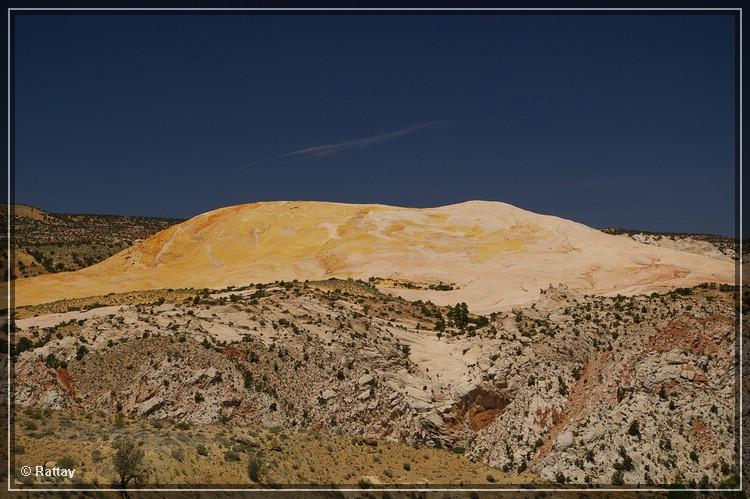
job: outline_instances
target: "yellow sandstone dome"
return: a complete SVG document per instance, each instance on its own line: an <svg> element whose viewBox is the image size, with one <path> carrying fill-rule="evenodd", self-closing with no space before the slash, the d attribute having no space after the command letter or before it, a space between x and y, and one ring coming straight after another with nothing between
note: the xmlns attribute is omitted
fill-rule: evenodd
<svg viewBox="0 0 750 499"><path fill-rule="evenodd" d="M600 294L628 294L658 291L705 282L734 282L734 266L731 262L644 244L610 235L565 219L528 212L505 203L477 201L426 209L320 202L284 201L238 205L209 212L167 229L91 267L74 272L43 275L16 281L16 306L36 304L67 298L102 295L112 292L182 287L215 288L276 280L378 277L427 285L441 282L454 284L451 291L394 287L390 291L411 299L429 299L441 305L465 301L473 311L485 313L529 301L550 285L564 284L581 292Z"/></svg>

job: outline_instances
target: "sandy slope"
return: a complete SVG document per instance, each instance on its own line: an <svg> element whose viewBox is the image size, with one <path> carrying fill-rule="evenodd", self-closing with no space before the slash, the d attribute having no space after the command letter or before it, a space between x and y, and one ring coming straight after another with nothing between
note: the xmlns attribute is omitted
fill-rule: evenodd
<svg viewBox="0 0 750 499"><path fill-rule="evenodd" d="M484 313L531 300L547 285L561 283L584 292L606 294L648 292L709 281L734 283L734 264L667 248L650 246L609 235L569 220L532 213L504 203L475 201L436 208L423 209L316 202L278 202L238 205L205 213L168 229L100 263L76 272L52 274L16 281L16 304L22 306L72 297L91 296L115 292L172 287L219 287L266 281L339 277L366 278L376 276L426 283L442 281L457 284L454 291L436 291L395 288L391 291L411 299L430 299L440 305L466 301L473 311Z"/></svg>

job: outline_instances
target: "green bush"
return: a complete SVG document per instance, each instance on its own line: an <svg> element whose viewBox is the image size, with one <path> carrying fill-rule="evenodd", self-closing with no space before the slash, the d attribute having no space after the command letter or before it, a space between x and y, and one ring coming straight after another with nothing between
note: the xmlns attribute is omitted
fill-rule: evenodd
<svg viewBox="0 0 750 499"><path fill-rule="evenodd" d="M632 420L628 429L628 435L635 436L640 439L641 435L638 420Z"/></svg>
<svg viewBox="0 0 750 499"><path fill-rule="evenodd" d="M14 352L16 356L24 351L29 350L33 348L33 343L30 339L26 337L22 337L17 341Z"/></svg>
<svg viewBox="0 0 750 499"><path fill-rule="evenodd" d="M250 454L248 461L248 475L250 479L254 482L259 483L262 478L263 472L263 466L264 464L262 454L259 452L254 452Z"/></svg>
<svg viewBox="0 0 750 499"><path fill-rule="evenodd" d="M77 348L76 353L76 360L81 361L84 357L88 352L88 348L84 345L81 345Z"/></svg>
<svg viewBox="0 0 750 499"><path fill-rule="evenodd" d="M623 485L624 483L623 471L621 470L617 470L613 472L611 480L613 485Z"/></svg>
<svg viewBox="0 0 750 499"><path fill-rule="evenodd" d="M49 353L45 360L45 364L50 368L55 369L59 367L60 367L60 363L53 353Z"/></svg>

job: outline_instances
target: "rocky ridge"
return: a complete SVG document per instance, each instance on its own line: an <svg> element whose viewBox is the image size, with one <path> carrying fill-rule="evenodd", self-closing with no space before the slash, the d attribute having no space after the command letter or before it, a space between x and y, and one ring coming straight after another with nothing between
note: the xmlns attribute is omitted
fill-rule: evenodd
<svg viewBox="0 0 750 499"><path fill-rule="evenodd" d="M474 459L509 472L533 471L546 480L576 483L729 483L736 472L734 447L734 287L710 285L647 295L605 297L584 295L564 286L545 288L534 303L485 316L473 314L460 305L450 307L383 294L368 282L331 280L312 282L280 282L218 290L195 290L189 298L95 308L85 312L72 311L17 320L18 342L16 399L19 405L88 412L95 411L195 423L229 422L340 433L407 442L420 446L449 447Z"/></svg>

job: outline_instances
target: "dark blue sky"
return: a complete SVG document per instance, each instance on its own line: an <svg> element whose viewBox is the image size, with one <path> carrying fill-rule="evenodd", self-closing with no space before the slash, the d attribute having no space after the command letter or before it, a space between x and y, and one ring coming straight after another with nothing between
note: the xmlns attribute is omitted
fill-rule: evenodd
<svg viewBox="0 0 750 499"><path fill-rule="evenodd" d="M529 210L570 218L589 225L734 234L735 23L731 16L635 15L489 15L467 16L187 15L47 16L15 15L16 200L52 211L187 217L225 205L262 200L306 199L432 207L472 199L502 200Z"/></svg>

